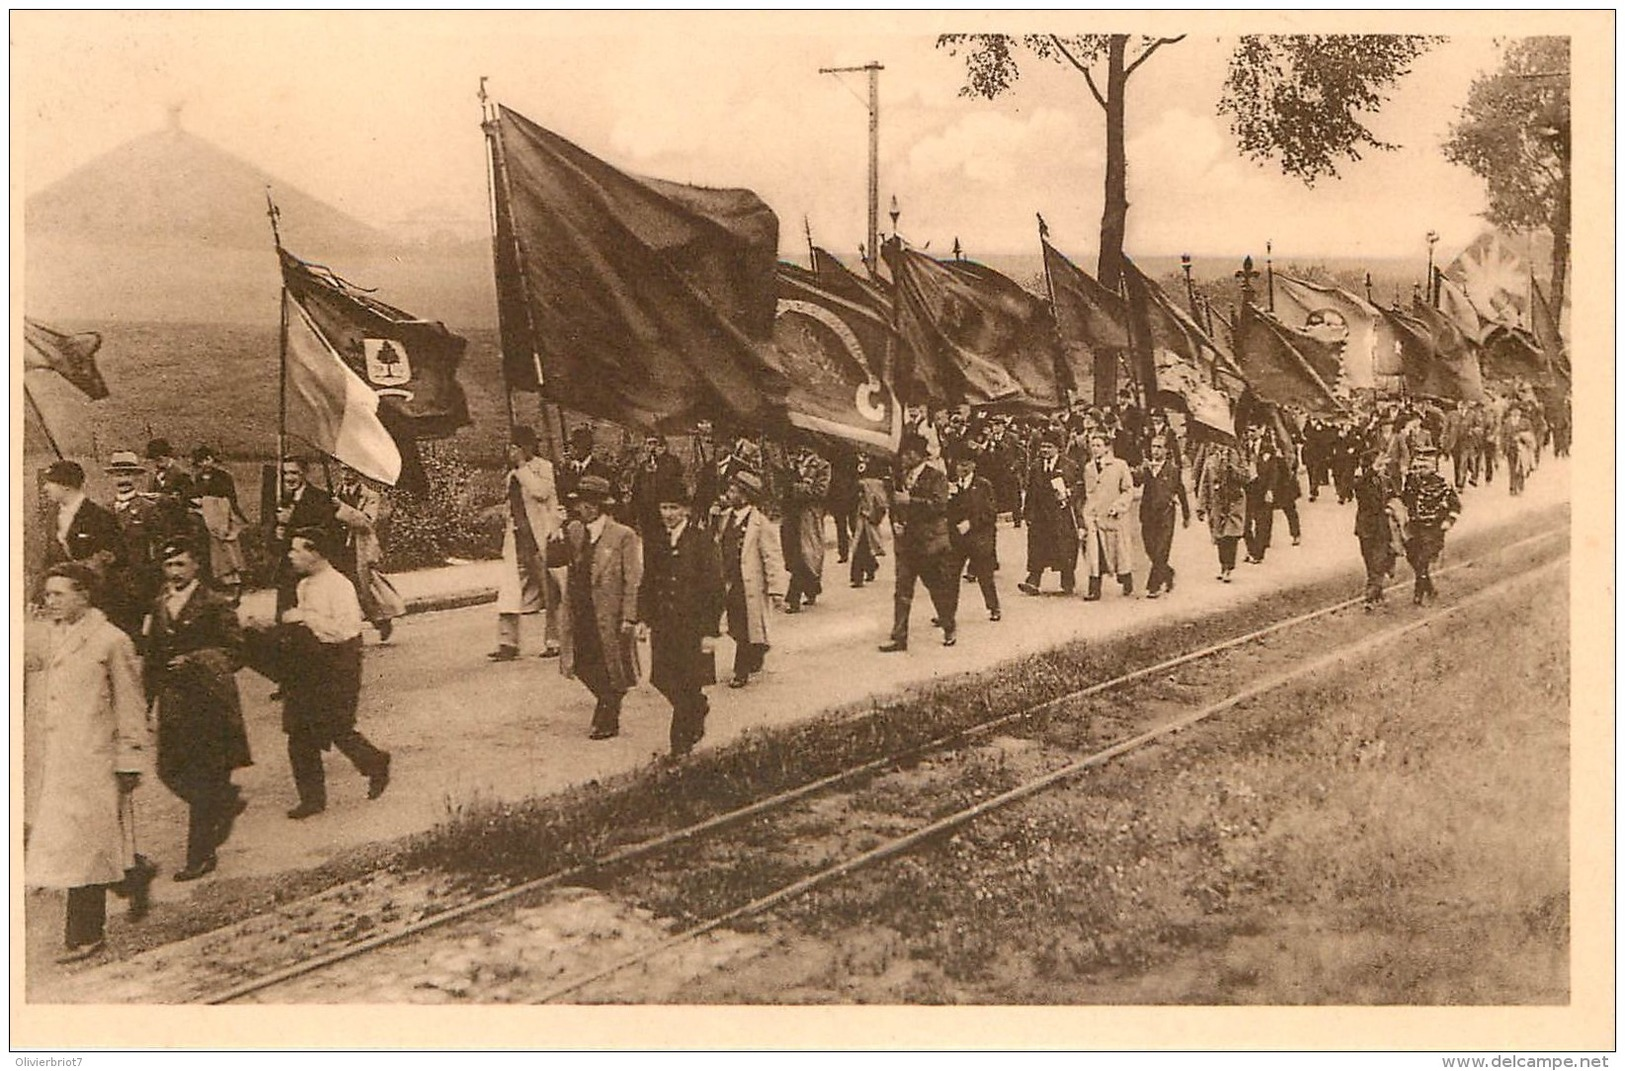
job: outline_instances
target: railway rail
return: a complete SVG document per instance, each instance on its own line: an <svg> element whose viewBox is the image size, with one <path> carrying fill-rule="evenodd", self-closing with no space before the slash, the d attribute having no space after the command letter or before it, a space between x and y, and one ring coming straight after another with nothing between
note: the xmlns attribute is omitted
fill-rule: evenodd
<svg viewBox="0 0 1625 1071"><path fill-rule="evenodd" d="M667 833L616 849L590 861L477 898L431 916L201 995L196 1003L225 1004L263 995L290 983L390 946L520 902L561 886L652 857L683 844L787 808L796 803L888 770L996 733L1078 701L1105 694L1244 647L1359 605L1360 597L1343 599L981 722L896 753L866 762ZM808 892L896 856L984 816L1072 780L1087 771L1277 689L1308 678L1409 635L1450 614L1567 561L1566 551L1441 607L1327 653L1286 672L1253 681L1216 702L1124 738L1006 792L936 820L685 929L657 943L547 989L535 1002L560 1001L620 972L727 925L764 912ZM1498 560L1569 534L1566 522L1435 570L1438 577ZM1408 587L1408 581L1390 585L1390 592Z"/></svg>

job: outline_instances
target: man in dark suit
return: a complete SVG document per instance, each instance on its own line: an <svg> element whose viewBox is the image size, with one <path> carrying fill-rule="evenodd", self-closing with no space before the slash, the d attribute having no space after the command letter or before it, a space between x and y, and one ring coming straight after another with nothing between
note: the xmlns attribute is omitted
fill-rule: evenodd
<svg viewBox="0 0 1625 1071"><path fill-rule="evenodd" d="M1187 493L1179 467L1170 455L1167 438L1160 433L1151 439L1150 460L1140 467L1136 480L1141 484L1140 515L1142 538L1151 566L1147 584L1147 598L1158 598L1161 591L1173 591L1175 572L1169 563L1173 541L1176 503L1185 527L1189 527L1191 513Z"/></svg>
<svg viewBox="0 0 1625 1071"><path fill-rule="evenodd" d="M703 736L709 705L702 688L715 682L713 644L720 631L723 591L720 557L715 540L703 527L690 523L691 496L682 479L674 477L653 489L663 530L653 543L644 543L644 569L638 595L639 630L649 634L651 645L650 681L672 705L670 744L673 757L686 756Z"/></svg>
<svg viewBox="0 0 1625 1071"><path fill-rule="evenodd" d="M337 521L336 503L328 491L310 484L308 480L308 463L302 458L289 457L283 460L281 471L282 488L269 543L270 552L276 556L277 565L275 574L277 595L276 608L279 616L294 605L300 577L289 562L287 555L292 532L305 528L318 528L332 536L331 546L343 546L342 531Z"/></svg>
<svg viewBox="0 0 1625 1071"><path fill-rule="evenodd" d="M164 784L190 807L185 866L173 878L182 883L200 878L217 868L217 848L227 840L236 817L247 807L232 779L234 769L252 764L235 676L242 663L242 633L231 598L200 583L198 552L185 541L171 541L158 553L166 585L152 602L146 630L145 675L148 694L155 702L157 721L157 773Z"/></svg>
<svg viewBox="0 0 1625 1071"><path fill-rule="evenodd" d="M628 494L629 518L645 544L658 541L663 529L657 499L661 489L670 485L673 480L681 481L684 477L683 463L671 453L664 436L650 435L645 438L643 455L631 474Z"/></svg>
<svg viewBox="0 0 1625 1071"><path fill-rule="evenodd" d="M951 604L957 610L959 586L956 580L961 569L967 569L967 575L973 576L979 585L991 621L999 621L1002 615L994 575L997 569L996 531L998 511L997 497L991 482L977 474L977 454L967 446L960 446L950 459L953 475L947 508L951 544L953 548L950 577L956 581L947 587Z"/></svg>
<svg viewBox="0 0 1625 1071"><path fill-rule="evenodd" d="M894 622L890 641L879 649L886 653L907 651L911 610L917 580L923 581L937 612L936 622L944 631L944 647L956 644L955 608L949 588L958 584L946 516L948 489L946 476L927 462L927 445L922 437L906 433L902 438L890 510L893 523L896 577L894 600Z"/></svg>
<svg viewBox="0 0 1625 1071"><path fill-rule="evenodd" d="M556 467L555 476L558 500L564 502L570 500L583 478L590 475L610 480L611 476L609 468L594 452L594 433L591 425L581 424L570 431L563 461Z"/></svg>
<svg viewBox="0 0 1625 1071"><path fill-rule="evenodd" d="M1287 477L1284 461L1270 434L1262 427L1255 425L1248 429L1248 449L1252 477L1247 484L1245 502L1246 515L1244 536L1248 552L1247 561L1251 564L1261 564L1272 541L1274 511L1280 507L1281 489Z"/></svg>
<svg viewBox="0 0 1625 1071"><path fill-rule="evenodd" d="M1075 506L1082 495L1082 477L1076 462L1061 456L1061 437L1054 432L1045 434L1038 447L1038 456L1028 472L1025 517L1028 527L1027 578L1017 587L1026 594L1037 595L1043 573L1049 569L1059 570L1062 591L1069 594L1075 590L1079 540Z"/></svg>
<svg viewBox="0 0 1625 1071"><path fill-rule="evenodd" d="M57 506L53 536L47 546L45 566L50 566L69 561L83 562L93 570L97 582L93 605L104 612L110 621L134 639L139 637L144 607L134 594L129 576L127 547L118 520L111 511L89 500L83 492L85 477L83 468L77 462L58 460L47 468L44 479L46 497Z"/></svg>
<svg viewBox="0 0 1625 1071"><path fill-rule="evenodd" d="M179 465L168 439L154 437L148 444L145 457L155 465L149 480L148 492L156 503L160 529L156 533L159 543L178 537L187 538L192 534L190 511L192 501L196 494L193 478Z"/></svg>

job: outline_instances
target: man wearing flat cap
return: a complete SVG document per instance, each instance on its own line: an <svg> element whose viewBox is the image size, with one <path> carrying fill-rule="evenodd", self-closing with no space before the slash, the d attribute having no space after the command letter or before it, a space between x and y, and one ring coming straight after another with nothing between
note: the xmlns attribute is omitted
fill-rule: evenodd
<svg viewBox="0 0 1625 1071"><path fill-rule="evenodd" d="M104 612L108 620L132 637L138 637L144 607L133 592L128 572L128 551L119 523L112 512L88 499L84 494L85 472L78 463L59 459L47 468L44 479L46 497L58 506L53 540L47 546L45 565L49 566L70 561L82 562L91 568L95 577L94 606Z"/></svg>
<svg viewBox="0 0 1625 1071"><path fill-rule="evenodd" d="M716 522L724 589L724 606L728 631L736 645L730 688L744 687L752 674L762 670L769 647L769 613L783 596L789 582L782 555L779 533L757 506L763 488L760 478L747 470L733 473L724 492L724 508Z"/></svg>
<svg viewBox="0 0 1625 1071"><path fill-rule="evenodd" d="M659 541L644 546L644 568L639 589L638 619L651 641L650 681L673 706L669 738L673 757L686 756L703 736L709 705L702 688L715 682L714 650L723 604L722 577L717 545L708 531L690 522L691 493L681 478L671 478L653 488L663 527Z"/></svg>
<svg viewBox="0 0 1625 1071"><path fill-rule="evenodd" d="M638 534L606 513L614 498L608 479L590 474L581 479L570 499L575 516L553 535L547 546L547 566L567 569L560 632L561 674L581 681L597 700L589 736L596 740L618 736L622 698L638 678L635 631L638 619L638 595L644 569Z"/></svg>
<svg viewBox="0 0 1625 1071"><path fill-rule="evenodd" d="M246 806L231 778L234 770L251 764L235 673L242 665L242 633L231 597L202 585L196 548L183 540L171 540L159 552L166 587L153 599L145 627L146 685L157 715L157 770L160 780L190 807L185 864L173 879L185 883L205 876L217 867L217 849L228 837L235 819Z"/></svg>

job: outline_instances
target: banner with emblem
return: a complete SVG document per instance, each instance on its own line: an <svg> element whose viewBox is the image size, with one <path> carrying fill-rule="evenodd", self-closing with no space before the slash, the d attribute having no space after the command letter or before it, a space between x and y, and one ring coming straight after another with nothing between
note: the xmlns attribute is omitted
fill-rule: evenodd
<svg viewBox="0 0 1625 1071"><path fill-rule="evenodd" d="M1274 275L1276 316L1289 326L1320 341L1338 347L1342 366L1341 376L1350 390L1374 388L1379 376L1398 376L1399 369L1394 358L1394 341L1379 310L1375 305L1336 285L1299 279L1277 271Z"/></svg>
<svg viewBox="0 0 1625 1071"><path fill-rule="evenodd" d="M777 273L777 304L772 346L789 383L786 399L788 421L794 426L895 454L902 431L902 410L882 374L895 337L886 316L870 305L849 299L824 286L824 274L811 272L782 262Z"/></svg>
<svg viewBox="0 0 1625 1071"><path fill-rule="evenodd" d="M440 439L471 423L466 397L456 376L467 342L440 323L422 320L382 302L323 267L302 260L281 249L283 280L288 294L306 313L347 367L378 396L378 413L397 440Z"/></svg>
<svg viewBox="0 0 1625 1071"><path fill-rule="evenodd" d="M1061 406L1062 355L1053 317L1046 303L997 271L970 261L943 261L904 247L894 238L882 248L895 280L896 319L900 341L897 351L895 388L911 404L996 406L1049 411Z"/></svg>

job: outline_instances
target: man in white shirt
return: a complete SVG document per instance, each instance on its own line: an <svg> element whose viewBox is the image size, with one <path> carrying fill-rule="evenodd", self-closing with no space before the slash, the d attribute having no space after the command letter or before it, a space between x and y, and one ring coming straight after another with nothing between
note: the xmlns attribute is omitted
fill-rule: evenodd
<svg viewBox="0 0 1625 1071"><path fill-rule="evenodd" d="M288 812L289 819L303 819L326 810L326 790L322 751L336 746L368 780L368 799L377 799L390 781L390 755L374 746L355 727L361 679L361 649L362 611L352 582L331 565L333 534L323 528L304 528L293 531L287 557L298 579L295 606L284 612L283 676L284 728L288 735L288 753L300 803Z"/></svg>

